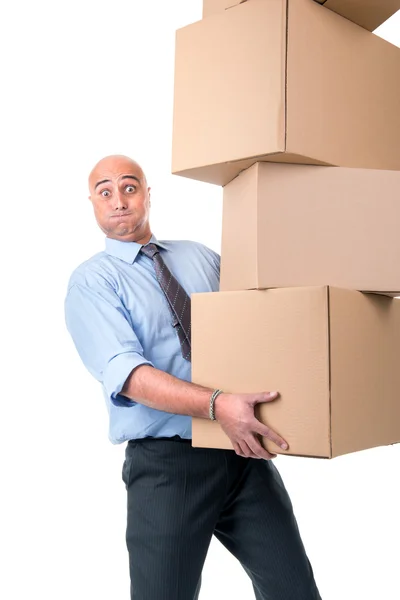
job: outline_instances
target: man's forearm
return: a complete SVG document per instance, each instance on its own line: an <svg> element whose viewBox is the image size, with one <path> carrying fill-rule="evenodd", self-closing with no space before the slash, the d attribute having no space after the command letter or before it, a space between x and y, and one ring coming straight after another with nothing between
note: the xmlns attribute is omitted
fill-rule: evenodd
<svg viewBox="0 0 400 600"><path fill-rule="evenodd" d="M209 405L210 397L213 391L212 389L204 387L184 381L148 365L143 365L135 369L127 379L121 392L125 396L130 399L141 403L152 408L171 413L197 417L208 418L209 414Z"/></svg>

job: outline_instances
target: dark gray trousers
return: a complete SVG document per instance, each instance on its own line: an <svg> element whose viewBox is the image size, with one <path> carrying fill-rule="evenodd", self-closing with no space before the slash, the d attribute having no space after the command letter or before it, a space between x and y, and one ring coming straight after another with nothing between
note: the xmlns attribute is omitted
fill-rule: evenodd
<svg viewBox="0 0 400 600"><path fill-rule="evenodd" d="M127 489L127 544L129 555L132 600L197 600L200 590L202 569L213 533L240 562L252 580L256 600L321 600L294 516L291 503L279 473L271 461L241 458L232 451L193 448L188 441L173 438L130 441L126 448L126 457L123 468L123 480Z"/></svg>

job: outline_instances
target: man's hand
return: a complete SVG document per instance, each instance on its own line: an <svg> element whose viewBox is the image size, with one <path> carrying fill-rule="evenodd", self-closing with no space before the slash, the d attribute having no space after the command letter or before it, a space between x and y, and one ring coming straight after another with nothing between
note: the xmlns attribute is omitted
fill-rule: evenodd
<svg viewBox="0 0 400 600"><path fill-rule="evenodd" d="M268 460L276 457L276 454L272 454L263 448L257 435L266 437L284 450L288 450L288 444L281 437L268 427L262 424L255 416L254 408L258 404L275 400L279 396L278 392L266 392L257 394L220 394L215 401L215 416L221 427L231 440L235 451L239 456L255 458Z"/></svg>
<svg viewBox="0 0 400 600"><path fill-rule="evenodd" d="M181 380L169 374L148 365L142 365L133 370L123 386L122 395L132 400L161 411L209 419L209 403L213 389L201 386ZM244 457L261 458L268 460L277 456L270 453L262 447L258 435L265 436L283 449L287 450L288 446L282 438L256 418L254 410L257 404L273 401L279 396L278 392L268 392L256 394L232 394L222 393L216 398L214 407L216 419L230 439L237 454Z"/></svg>

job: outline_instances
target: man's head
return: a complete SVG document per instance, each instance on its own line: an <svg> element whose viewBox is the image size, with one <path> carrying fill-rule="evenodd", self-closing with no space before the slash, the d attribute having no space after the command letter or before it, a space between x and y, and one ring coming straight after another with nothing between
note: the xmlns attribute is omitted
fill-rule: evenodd
<svg viewBox="0 0 400 600"><path fill-rule="evenodd" d="M134 241L142 244L147 243L151 236L149 221L150 189L147 185L146 178L140 166L133 160L125 156L115 155L105 157L98 162L90 173L89 180L90 199L92 203L97 223L107 237L128 242Z"/></svg>

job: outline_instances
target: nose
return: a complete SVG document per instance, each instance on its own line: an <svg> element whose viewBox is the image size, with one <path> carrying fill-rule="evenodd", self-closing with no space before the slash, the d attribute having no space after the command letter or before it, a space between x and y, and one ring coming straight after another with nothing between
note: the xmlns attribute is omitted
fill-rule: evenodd
<svg viewBox="0 0 400 600"><path fill-rule="evenodd" d="M117 191L114 197L114 210L125 210L127 207L127 203L125 197L124 199L124 195Z"/></svg>

